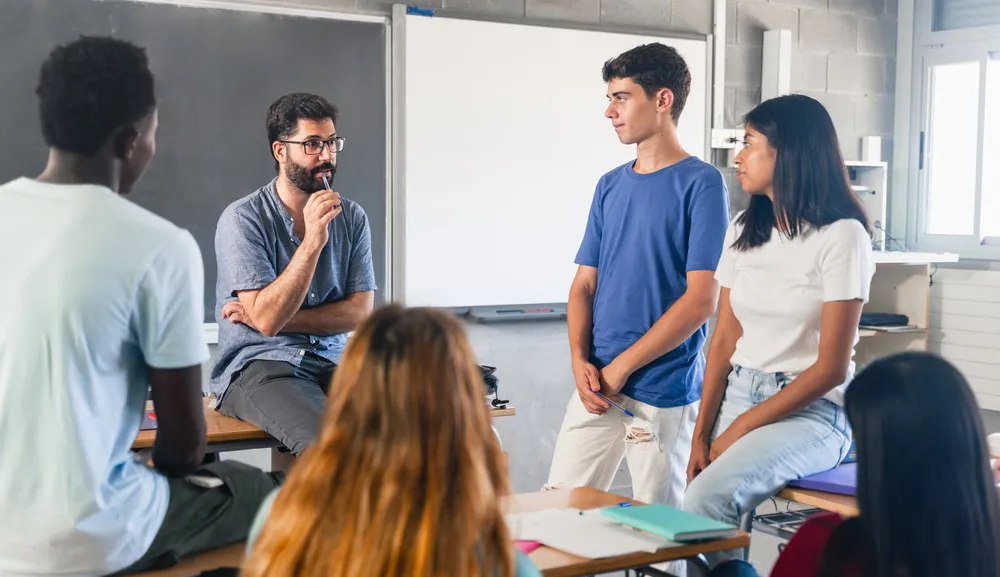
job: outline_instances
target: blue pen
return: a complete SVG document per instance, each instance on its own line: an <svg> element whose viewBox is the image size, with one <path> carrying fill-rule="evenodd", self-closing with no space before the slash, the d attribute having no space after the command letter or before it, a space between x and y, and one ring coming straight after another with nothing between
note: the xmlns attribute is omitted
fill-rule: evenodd
<svg viewBox="0 0 1000 577"><path fill-rule="evenodd" d="M624 414L630 417L635 418L634 414L620 405L614 401L605 396L598 391L592 391L596 395L603 400L623 411Z"/></svg>

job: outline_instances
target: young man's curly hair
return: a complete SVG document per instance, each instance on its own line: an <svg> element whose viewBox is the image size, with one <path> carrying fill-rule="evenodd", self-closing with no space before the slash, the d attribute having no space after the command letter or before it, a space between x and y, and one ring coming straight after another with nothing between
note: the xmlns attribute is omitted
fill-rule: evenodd
<svg viewBox="0 0 1000 577"><path fill-rule="evenodd" d="M671 114L674 124L678 123L691 88L691 74L683 58L674 48L658 43L651 43L634 48L606 62L603 67L602 74L605 83L613 79L629 79L643 88L648 97L652 97L660 89L667 88L673 93L674 99Z"/></svg>
<svg viewBox="0 0 1000 577"><path fill-rule="evenodd" d="M129 42L107 37L82 37L77 40L53 50L43 65L36 92L39 97L42 132L47 144L56 149L89 157L93 156L117 128L134 123L152 112L156 105L153 76L149 68L145 50Z"/></svg>

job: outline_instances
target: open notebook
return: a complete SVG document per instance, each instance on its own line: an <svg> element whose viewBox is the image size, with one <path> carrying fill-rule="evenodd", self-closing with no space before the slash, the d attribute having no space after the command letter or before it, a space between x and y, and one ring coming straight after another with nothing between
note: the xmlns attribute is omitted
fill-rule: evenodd
<svg viewBox="0 0 1000 577"><path fill-rule="evenodd" d="M609 519L676 542L680 542L722 538L733 536L738 532L738 528L732 525L703 517L664 505L644 505L624 508L615 507L602 509L602 514Z"/></svg>
<svg viewBox="0 0 1000 577"><path fill-rule="evenodd" d="M550 509L539 511L507 515L506 519L512 540L536 541L550 547L585 558L596 559L641 552L652 553L660 549L676 545L661 537L641 532L611 521L601 515L598 509L583 511L572 509Z"/></svg>

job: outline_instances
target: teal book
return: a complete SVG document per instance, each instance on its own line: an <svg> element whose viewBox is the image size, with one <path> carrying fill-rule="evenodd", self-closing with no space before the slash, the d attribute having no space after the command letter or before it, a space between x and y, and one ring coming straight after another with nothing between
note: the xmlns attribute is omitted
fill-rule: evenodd
<svg viewBox="0 0 1000 577"><path fill-rule="evenodd" d="M672 541L679 542L724 538L733 536L738 532L738 528L732 525L693 514L664 505L639 505L630 507L611 507L602 509L602 515L613 521L664 537Z"/></svg>

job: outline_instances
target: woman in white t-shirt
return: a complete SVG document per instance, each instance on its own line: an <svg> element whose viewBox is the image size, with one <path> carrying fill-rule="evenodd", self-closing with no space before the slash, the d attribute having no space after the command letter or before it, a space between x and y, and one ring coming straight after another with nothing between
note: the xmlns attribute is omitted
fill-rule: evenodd
<svg viewBox="0 0 1000 577"><path fill-rule="evenodd" d="M843 407L843 394L854 373L853 357L862 305L867 301L874 268L869 227L863 207L852 191L833 122L821 103L799 94L766 100L747 115L744 147L735 160L741 185L751 196L750 206L730 223L716 277L721 287L718 321L708 354L700 412L694 433L684 505L687 511L732 523L776 492L788 481L835 467L847 454L851 435Z"/></svg>

